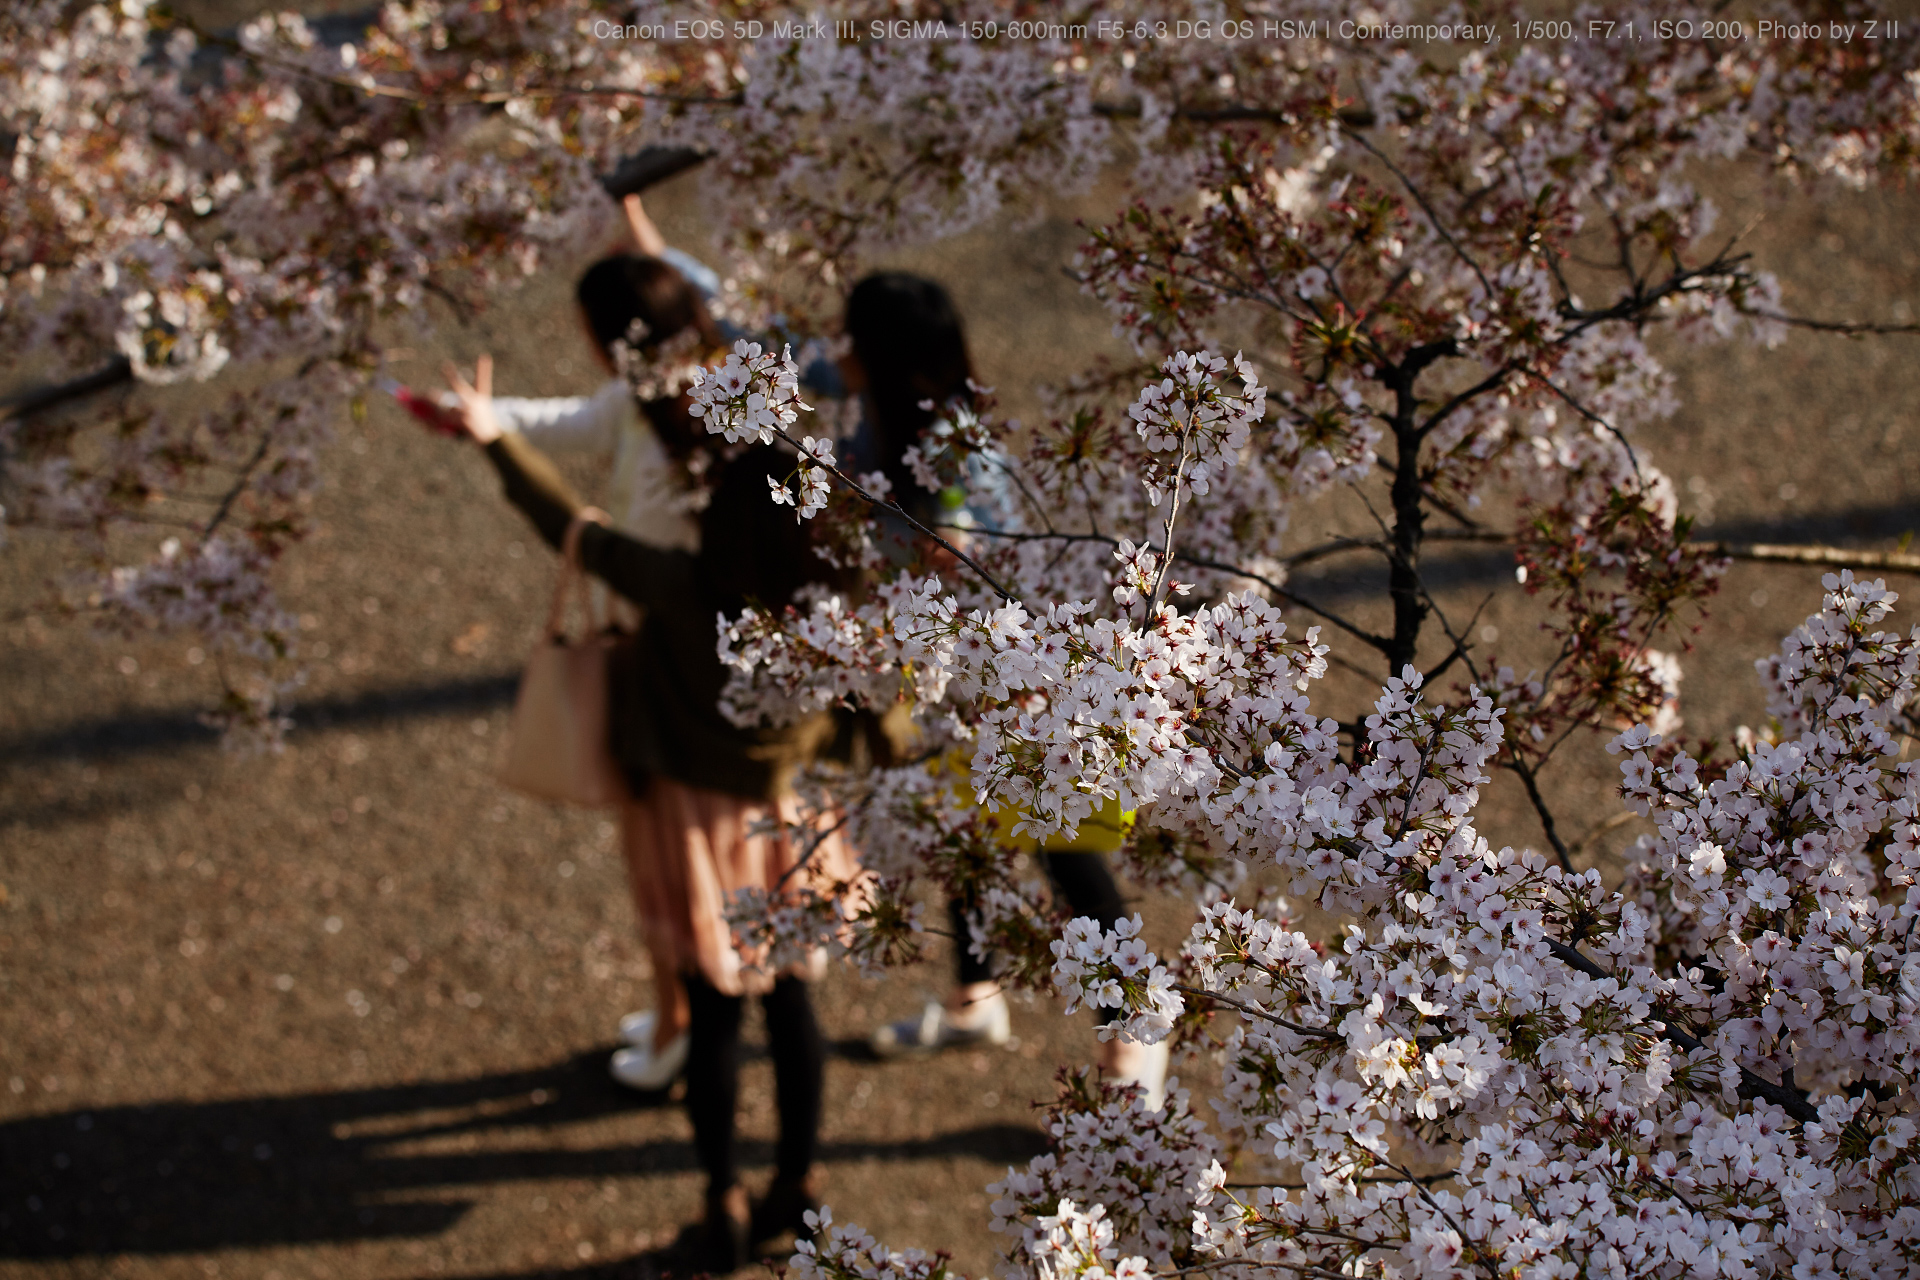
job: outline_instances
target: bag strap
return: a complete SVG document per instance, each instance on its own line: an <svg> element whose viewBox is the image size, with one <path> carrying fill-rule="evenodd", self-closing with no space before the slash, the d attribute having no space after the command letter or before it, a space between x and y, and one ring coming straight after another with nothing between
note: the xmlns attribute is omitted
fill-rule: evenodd
<svg viewBox="0 0 1920 1280"><path fill-rule="evenodd" d="M561 564L550 606L546 632L550 639L564 638L566 601L570 585L576 589L589 630L594 626L590 594L579 558L579 544L584 527L589 523L607 526L611 519L605 511L594 507L583 507L575 513L564 536L561 551Z"/></svg>

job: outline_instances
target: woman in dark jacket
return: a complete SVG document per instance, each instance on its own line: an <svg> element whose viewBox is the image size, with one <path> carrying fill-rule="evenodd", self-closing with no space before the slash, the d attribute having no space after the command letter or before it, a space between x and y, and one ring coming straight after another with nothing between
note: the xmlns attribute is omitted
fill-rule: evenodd
<svg viewBox="0 0 1920 1280"><path fill-rule="evenodd" d="M671 956L685 982L691 1015L687 1102L708 1187L706 1220L697 1235L699 1267L721 1273L744 1263L750 1245L801 1226L801 1213L816 1202L815 1154L824 1074L824 1047L802 974L768 976L742 967L721 912L729 898L745 888L775 891L804 857L809 875L848 880L858 871L850 849L831 832L811 854L786 832L801 820L788 786L791 774L832 736L827 716L779 729L737 727L717 709L727 673L716 652L715 615L737 615L750 603L778 605L829 572L790 511L769 501L769 477L783 481L792 471L792 458L776 447L759 445L720 465L695 552L661 549L588 521L577 534L581 564L644 609L641 634L612 670L612 746L632 794L621 824L637 904L654 953ZM551 463L520 436L502 431L490 403L491 361L481 356L473 386L454 377L468 433L486 449L510 499L557 550L584 509ZM775 1182L751 1216L735 1163L734 1132L741 1016L746 994L761 996L775 1068L780 1131Z"/></svg>

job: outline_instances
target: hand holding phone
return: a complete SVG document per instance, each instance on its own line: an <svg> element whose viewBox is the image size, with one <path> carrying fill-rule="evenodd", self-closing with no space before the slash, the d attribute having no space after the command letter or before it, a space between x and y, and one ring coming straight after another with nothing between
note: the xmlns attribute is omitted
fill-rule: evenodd
<svg viewBox="0 0 1920 1280"><path fill-rule="evenodd" d="M381 378L378 383L379 389L393 396L400 406L435 433L455 437L466 435L458 407L444 403L437 394L416 391L390 378Z"/></svg>

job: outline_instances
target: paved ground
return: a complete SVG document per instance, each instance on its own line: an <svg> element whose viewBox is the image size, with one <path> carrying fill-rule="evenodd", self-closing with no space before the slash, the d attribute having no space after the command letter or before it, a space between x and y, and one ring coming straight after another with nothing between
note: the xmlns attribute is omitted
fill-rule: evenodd
<svg viewBox="0 0 1920 1280"><path fill-rule="evenodd" d="M647 991L610 829L598 816L518 800L489 781L512 684L549 580L550 559L502 501L482 461L381 409L365 425L343 424L313 540L287 560L284 583L314 664L292 747L276 760L224 759L192 721L214 684L181 643L108 641L20 614L57 564L52 546L21 536L0 562L0 1276L626 1277L697 1210L699 1187L683 1113L621 1093L602 1074L614 1022ZM1647 448L1723 537L1855 539L1883 546L1920 522L1915 348L1806 336L1784 352L1680 353L1684 413ZM897 1067L866 1062L853 1050L869 1025L942 982L937 965L872 985L838 971L819 988L827 1032L843 1050L830 1065L824 1148L835 1209L898 1244L949 1248L973 1275L991 1265L984 1184L1041 1149L1032 1111L1057 1065L1086 1059L1091 1032L1046 1002L1016 1012L1017 1048ZM1107 325L1058 275L1074 241L1069 211L1021 234L979 234L917 260L957 288L984 373L1016 402L1054 353L1098 348ZM1920 295L1920 206L1909 196L1792 199L1772 208L1754 241L1781 266L1793 307L1826 315L1896 314ZM1761 713L1750 664L1818 599L1817 573L1745 566L1735 569L1687 669L1690 725L1717 732ZM546 280L432 349L497 352L503 389L552 394L592 385L560 283ZM1484 619L1503 649L1535 640L1507 560L1495 554L1447 561L1450 600L1495 596ZM1607 759L1586 745L1562 775L1576 832L1612 811ZM748 1068L743 1128L756 1178L767 1174L773 1125L770 1067ZM1313 584L1363 615L1381 607L1374 578L1330 575ZM1497 789L1485 823L1501 839L1539 841L1528 817ZM698 206L683 188L659 201L672 236L699 240ZM1761 206L1729 186L1730 226Z"/></svg>

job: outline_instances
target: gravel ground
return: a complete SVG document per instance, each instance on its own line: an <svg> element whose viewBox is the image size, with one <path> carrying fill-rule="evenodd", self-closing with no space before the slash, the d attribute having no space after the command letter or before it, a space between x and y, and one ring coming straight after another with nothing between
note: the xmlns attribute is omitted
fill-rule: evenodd
<svg viewBox="0 0 1920 1280"><path fill-rule="evenodd" d="M275 759L227 759L192 719L215 685L182 643L95 639L76 627L23 616L59 563L57 546L21 535L0 563L0 1109L0 1277L616 1277L657 1271L657 1249L698 1212L700 1183L682 1110L620 1091L603 1073L615 1021L648 992L611 827L601 816L517 799L490 781L514 680L550 583L551 559L503 501L484 461L378 407L364 424L343 423L311 540L286 560L283 583L312 665L291 747ZM1717 538L1889 542L1920 522L1914 346L1802 336L1782 351L1676 352L1684 411L1646 444ZM984 1185L1043 1148L1033 1112L1057 1067L1091 1055L1090 1025L1045 1001L1015 1010L1016 1045L901 1066L865 1062L857 1048L874 1019L905 1012L947 972L937 963L872 984L838 970L818 988L823 1022L835 1046L823 1136L831 1204L893 1244L951 1249L963 1271L984 1274L994 1254ZM1106 321L1059 275L1087 205L1018 232L981 233L905 261L951 282L970 320L980 367L1019 414L1042 371L1107 345ZM1912 196L1862 195L1763 204L1754 189L1725 181L1730 228L1766 208L1754 247L1782 271L1790 308L1830 316L1899 316L1920 298L1920 206ZM1694 730L1721 732L1762 714L1750 664L1818 600L1818 572L1744 565L1733 570L1689 662L1683 705ZM424 382L442 353L496 352L504 391L577 392L594 381L559 279L545 279L422 349L413 367ZM1468 611L1491 591L1482 639L1522 658L1539 643L1506 557L1437 557L1447 602ZM1611 814L1612 765L1588 742L1558 767L1572 832ZM742 1128L752 1178L768 1176L774 1127L770 1067L760 1056L746 1069ZM1378 578L1352 570L1307 581L1364 618L1383 612ZM1500 840L1540 842L1537 828L1502 784L1484 806L1484 826ZM656 201L670 236L699 244L701 212L683 178ZM1363 682L1336 674L1328 698L1351 705ZM1613 862L1631 826L1588 854ZM1204 1089L1212 1066L1180 1068ZM1164 933L1174 911L1146 903Z"/></svg>

